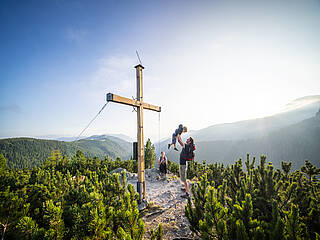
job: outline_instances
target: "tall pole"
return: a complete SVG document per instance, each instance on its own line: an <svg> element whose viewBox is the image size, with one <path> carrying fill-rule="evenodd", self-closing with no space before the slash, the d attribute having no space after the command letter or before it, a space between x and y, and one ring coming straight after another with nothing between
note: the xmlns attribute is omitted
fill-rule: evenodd
<svg viewBox="0 0 320 240"><path fill-rule="evenodd" d="M136 70L137 84L137 99L140 103L140 106L137 107L137 128L138 156L138 177L137 190L139 194L139 202L146 197L145 173L144 149L144 142L143 121L143 88L142 75L142 71L144 68L143 66L139 64L139 65L135 66Z"/></svg>
<svg viewBox="0 0 320 240"><path fill-rule="evenodd" d="M145 68L140 64L135 66L136 70L137 88L137 99L132 99L124 97L111 93L107 93L107 101L112 102L119 103L135 107L137 107L137 138L138 172L137 192L139 193L139 203L146 198L145 170L144 147L144 143L143 120L143 109L161 112L161 107L157 106L147 103L143 102L143 87L142 70Z"/></svg>

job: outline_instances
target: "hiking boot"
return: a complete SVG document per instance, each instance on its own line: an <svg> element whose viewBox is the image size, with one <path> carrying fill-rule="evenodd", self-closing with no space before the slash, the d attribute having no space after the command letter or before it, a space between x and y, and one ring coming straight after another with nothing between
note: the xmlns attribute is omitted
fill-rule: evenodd
<svg viewBox="0 0 320 240"><path fill-rule="evenodd" d="M168 144L168 149L170 149L170 144Z"/></svg>
<svg viewBox="0 0 320 240"><path fill-rule="evenodd" d="M174 150L179 151L175 146Z"/></svg>

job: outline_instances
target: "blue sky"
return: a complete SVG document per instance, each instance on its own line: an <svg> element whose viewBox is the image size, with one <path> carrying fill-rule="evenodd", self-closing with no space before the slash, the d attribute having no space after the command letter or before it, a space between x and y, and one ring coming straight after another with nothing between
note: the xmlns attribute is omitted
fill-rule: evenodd
<svg viewBox="0 0 320 240"><path fill-rule="evenodd" d="M105 94L110 92L129 97L135 95L135 66L137 62L134 50L139 50L144 67L144 93L145 101L162 107L160 131L160 138L169 136L180 122L192 129L200 129L213 124L266 116L279 111L284 105L297 98L320 93L320 0L256 1L61 1L1 1L0 3L0 81L1 86L0 107L0 137L57 135L62 136L77 136L105 103ZM136 138L136 116L130 107L110 104L83 135L122 133ZM159 127L157 113L145 111L145 136L157 141Z"/></svg>

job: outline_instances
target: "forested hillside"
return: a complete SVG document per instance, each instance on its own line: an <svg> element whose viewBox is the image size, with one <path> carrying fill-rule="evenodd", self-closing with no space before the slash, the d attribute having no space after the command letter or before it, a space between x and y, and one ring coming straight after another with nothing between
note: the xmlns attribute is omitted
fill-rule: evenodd
<svg viewBox="0 0 320 240"><path fill-rule="evenodd" d="M128 159L131 155L131 144L120 139L113 139L105 138L102 140L87 140L83 139L78 141L71 142L67 142L51 140L44 140L29 138L12 138L8 139L0 139L0 152L4 155L8 162L8 167L21 168L39 166L45 159L49 157L52 151L59 150L64 155L70 157L75 154L77 150L81 150L86 156L95 156L103 158L107 155L113 158L119 157L123 159Z"/></svg>
<svg viewBox="0 0 320 240"><path fill-rule="evenodd" d="M280 168L282 160L292 161L292 169L298 169L304 162L307 158L312 163L318 167L320 167L320 163L319 159L320 153L320 117L318 114L317 116L275 131L263 137L238 141L219 141L199 142L195 139L197 148L196 155L196 160L201 162L205 160L209 163L218 162L230 165L239 158L245 158L247 152L255 156L266 155L269 161L273 162L275 167ZM179 153L171 150L168 154L169 159L176 161L179 159Z"/></svg>

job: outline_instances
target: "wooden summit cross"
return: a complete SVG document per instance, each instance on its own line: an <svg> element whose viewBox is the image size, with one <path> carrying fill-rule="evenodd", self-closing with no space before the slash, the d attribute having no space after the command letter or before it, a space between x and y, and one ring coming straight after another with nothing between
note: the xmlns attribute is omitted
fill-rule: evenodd
<svg viewBox="0 0 320 240"><path fill-rule="evenodd" d="M138 174L137 191L139 194L139 202L146 197L145 173L144 149L144 143L143 120L143 110L146 109L154 111L161 112L161 107L152 105L147 103L143 102L143 93L142 70L145 68L140 64L135 66L136 70L137 86L137 96L136 100L123 97L110 93L107 94L107 102L114 102L123 104L135 107L137 107L137 140L138 150L137 148L138 154Z"/></svg>

